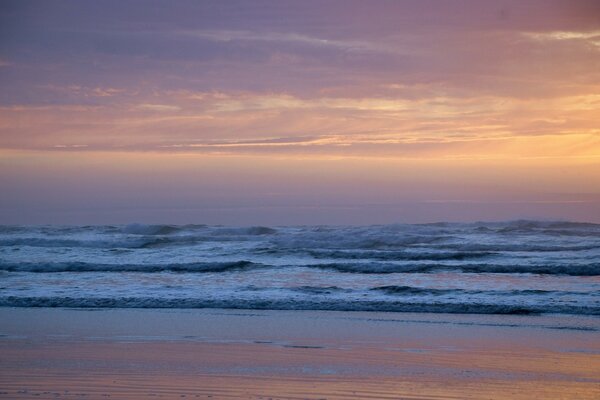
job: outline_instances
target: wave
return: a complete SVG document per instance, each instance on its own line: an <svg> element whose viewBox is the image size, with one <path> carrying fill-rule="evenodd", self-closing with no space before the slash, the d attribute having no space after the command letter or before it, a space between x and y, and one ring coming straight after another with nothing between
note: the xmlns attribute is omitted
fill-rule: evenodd
<svg viewBox="0 0 600 400"><path fill-rule="evenodd" d="M278 229L262 226L251 226L253 227L237 228L220 228L212 233L217 236L232 235L254 235L258 236L267 235L272 235L278 233Z"/></svg>
<svg viewBox="0 0 600 400"><path fill-rule="evenodd" d="M404 312L470 314L501 314L524 315L551 313L591 315L600 315L600 307L554 305L550 306L530 305L511 305L476 303L432 303L389 301L369 301L323 300L319 301L305 300L237 299L233 298L218 299L170 298L138 297L102 298L98 297L25 297L5 296L0 298L0 307L52 307L75 308L175 308L179 309L202 308L268 310L317 310L350 311Z"/></svg>
<svg viewBox="0 0 600 400"><path fill-rule="evenodd" d="M241 228L208 227L204 225L185 225L181 226L169 225L147 225L133 224L119 228L103 226L94 228L94 232L81 232L88 227L72 228L55 228L49 232L46 227L36 231L18 230L12 230L8 227L4 227L4 237L0 238L0 247L15 247L19 246L57 248L123 248L140 249L175 245L180 246L192 245L204 242L221 242L250 240L254 237L277 234L277 229L260 226ZM25 237L23 233L33 234Z"/></svg>
<svg viewBox="0 0 600 400"><path fill-rule="evenodd" d="M16 247L21 246L47 248L84 248L113 249L118 248L139 249L168 246L171 245L192 245L206 240L206 238L193 236L164 236L145 235L137 237L131 238L105 239L92 239L47 238L29 237L5 239L0 239L0 247Z"/></svg>
<svg viewBox="0 0 600 400"><path fill-rule="evenodd" d="M211 234L216 236L239 235L268 235L277 233L277 229L263 226L237 227L228 227L214 226L210 227L206 225L191 224L185 225L156 225L130 224L121 229L122 233L134 235L160 235L164 236L184 232L206 231Z"/></svg>
<svg viewBox="0 0 600 400"><path fill-rule="evenodd" d="M441 271L456 271L469 273L520 274L566 275L577 276L600 276L600 263L593 263L581 265L535 265L463 264L414 264L406 263L402 264L390 263L330 263L287 265L273 265L243 260L235 261L150 264L113 264L77 262L0 262L0 271L15 272L49 273L64 272L142 272L146 273L167 272L195 273L210 272L224 272L232 270L264 268L280 269L285 268L311 268L329 270L344 273L375 274L410 273L433 273Z"/></svg>
<svg viewBox="0 0 600 400"><path fill-rule="evenodd" d="M589 244L585 245L556 244L554 245L549 244L541 245L542 244L498 243L483 244L481 243L455 243L453 244L443 244L436 246L439 249L463 251L464 252L493 252L497 253L502 252L555 252L580 251L600 249L600 243Z"/></svg>
<svg viewBox="0 0 600 400"><path fill-rule="evenodd" d="M339 286L326 286L322 287L318 286L300 286L298 287L289 288L293 291L299 292L307 294L312 294L319 295L336 293L351 292L351 290L338 287Z"/></svg>
<svg viewBox="0 0 600 400"><path fill-rule="evenodd" d="M122 232L127 234L142 235L167 235L179 232L187 228L184 226L182 227L174 225L149 225L135 224L131 224L126 226L122 229Z"/></svg>
<svg viewBox="0 0 600 400"><path fill-rule="evenodd" d="M418 252L396 251L381 251L347 250L309 250L308 254L316 258L351 259L363 259L393 261L425 261L430 260L434 261L453 260L457 261L486 258L499 255L499 253L488 251L483 252L479 251L469 252L462 251L454 252L440 252L424 251Z"/></svg>
<svg viewBox="0 0 600 400"><path fill-rule="evenodd" d="M600 263L595 263L583 265L524 265L480 264L404 264L382 263L325 263L321 264L306 265L309 267L333 270L340 272L351 273L376 274L407 273L426 273L442 271L457 271L469 273L525 273L534 274L557 275L586 276L596 276L600 275Z"/></svg>
<svg viewBox="0 0 600 400"><path fill-rule="evenodd" d="M516 290L476 290L454 289L443 289L419 287L388 285L386 286L382 286L370 288L369 290L382 292L386 294L395 296L400 295L431 295L438 296L452 294L465 295L463 294L474 295L482 295L480 294L509 296L522 295L528 296L551 295L578 295L582 293L578 292L573 292L557 291L534 289Z"/></svg>
<svg viewBox="0 0 600 400"><path fill-rule="evenodd" d="M551 234L556 231L567 234L570 233L581 233L581 230L588 230L597 231L594 233L600 233L600 224L580 222L562 221L546 221L524 220L518 220L501 223L498 232L505 233L512 233L519 232L523 233L534 232L550 233Z"/></svg>
<svg viewBox="0 0 600 400"><path fill-rule="evenodd" d="M395 295L419 295L423 294L436 295L441 295L455 292L465 292L459 289L440 289L426 288L407 286L401 286L389 285L387 286L383 286L371 288L370 290L375 291L380 291L386 294Z"/></svg>
<svg viewBox="0 0 600 400"><path fill-rule="evenodd" d="M302 252L320 258L344 258L351 259L368 258L378 260L458 260L476 259L516 252L559 252L600 250L600 224L565 222L515 221L510 222L462 224L448 223L417 225L400 224L392 225L337 227L310 226L273 228L264 226L234 227L199 225L180 225L160 224L152 225L134 224L119 226L0 226L0 247L77 248L119 248L142 249L175 246L190 246L212 242L255 242L272 251L281 253Z"/></svg>
<svg viewBox="0 0 600 400"><path fill-rule="evenodd" d="M54 273L65 272L135 272L148 273L169 272L192 273L222 272L265 267L261 264L241 259L241 261L221 262L206 262L184 263L160 264L100 264L80 262L35 262L29 263L0 263L0 270L10 272Z"/></svg>
<svg viewBox="0 0 600 400"><path fill-rule="evenodd" d="M319 231L305 232L283 236L273 241L273 245L282 250L317 249L353 249L376 250L394 250L427 245L434 245L455 239L455 236L434 234L424 235L417 235L409 233L388 232L370 231L366 228L362 229L354 229L348 228L333 232L323 232Z"/></svg>
<svg viewBox="0 0 600 400"><path fill-rule="evenodd" d="M353 239L334 237L311 238L298 239L293 234L281 235L275 240L268 240L264 237L272 237L279 231L271 231L263 227L252 227L241 230L223 230L190 234L134 234L123 237L115 237L98 235L93 238L51 237L10 237L0 238L0 247L72 248L111 249L144 249L177 246L191 246L203 243L216 242L229 242L253 240L260 240L266 245L256 250L261 252L287 254L292 253L305 253L316 258L365 259L396 261L405 260L409 261L430 260L467 260L506 255L501 253L526 252L531 253L591 251L600 249L600 242L581 244L476 243L463 242L457 243L445 243L446 238L432 237L426 240L411 237L368 239Z"/></svg>
<svg viewBox="0 0 600 400"><path fill-rule="evenodd" d="M0 234L13 234L17 233L26 232L29 228L25 226L15 225L0 225Z"/></svg>

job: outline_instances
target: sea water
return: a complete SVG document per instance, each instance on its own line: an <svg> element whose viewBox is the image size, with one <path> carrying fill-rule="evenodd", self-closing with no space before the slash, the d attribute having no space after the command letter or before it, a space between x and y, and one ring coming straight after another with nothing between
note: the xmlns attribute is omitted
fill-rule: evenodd
<svg viewBox="0 0 600 400"><path fill-rule="evenodd" d="M209 308L431 312L436 313L520 314L559 313L563 314L600 315L600 224L565 222L512 221L504 222L405 224L366 226L340 226L240 227L193 225L51 226L0 226L0 307Z"/></svg>

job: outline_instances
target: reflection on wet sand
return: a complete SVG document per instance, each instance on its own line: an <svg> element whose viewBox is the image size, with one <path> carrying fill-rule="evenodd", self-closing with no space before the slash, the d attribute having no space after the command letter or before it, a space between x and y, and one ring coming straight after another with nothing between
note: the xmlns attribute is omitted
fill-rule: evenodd
<svg viewBox="0 0 600 400"><path fill-rule="evenodd" d="M322 343L320 347L310 342L300 345L283 345L275 343L212 343L189 341L162 342L153 341L139 342L43 340L6 339L1 341L0 385L2 398L54 398L120 399L175 398L323 399L472 398L567 398L592 399L600 397L600 357L599 353L553 351L531 348L508 349L499 341L489 340L487 347L461 349L444 347L443 343L411 342L409 348L401 342L367 344L355 343Z"/></svg>

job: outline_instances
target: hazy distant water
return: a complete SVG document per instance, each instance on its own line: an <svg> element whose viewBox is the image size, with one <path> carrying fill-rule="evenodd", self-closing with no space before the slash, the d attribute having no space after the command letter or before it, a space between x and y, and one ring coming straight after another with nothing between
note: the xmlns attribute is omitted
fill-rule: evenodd
<svg viewBox="0 0 600 400"><path fill-rule="evenodd" d="M564 222L515 221L498 223L395 225L356 227L309 226L295 227L231 227L198 225L56 226L0 226L0 305L26 307L52 306L67 307L117 307L292 309L410 311L477 313L556 313L600 315L600 225Z"/></svg>

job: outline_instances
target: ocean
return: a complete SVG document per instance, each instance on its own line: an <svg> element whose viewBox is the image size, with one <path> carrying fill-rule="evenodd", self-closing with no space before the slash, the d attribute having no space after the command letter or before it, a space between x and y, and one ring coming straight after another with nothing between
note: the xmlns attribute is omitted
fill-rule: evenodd
<svg viewBox="0 0 600 400"><path fill-rule="evenodd" d="M600 315L600 224L567 222L511 221L505 222L406 224L366 226L339 226L241 227L194 225L27 226L0 226L0 307L152 308L202 308L421 312L436 313L511 314L559 314Z"/></svg>

